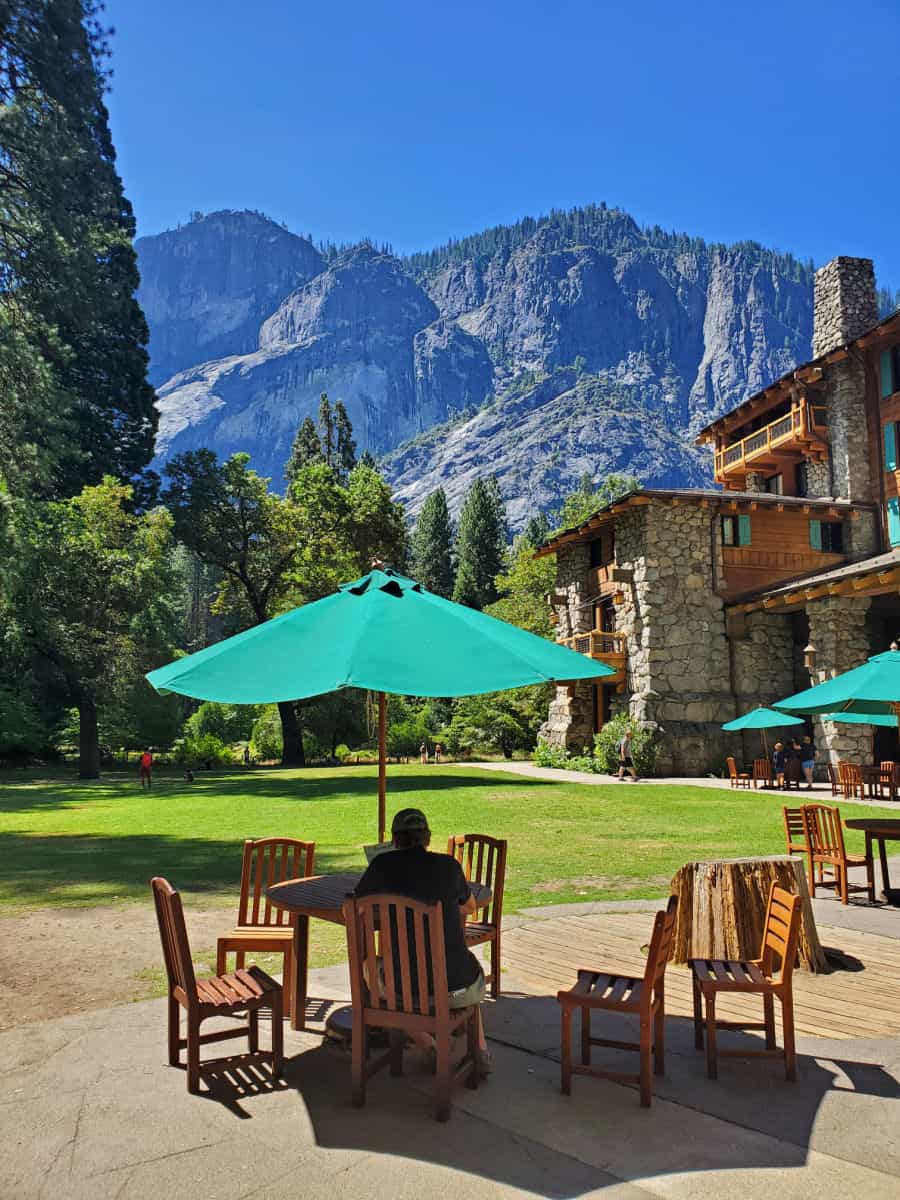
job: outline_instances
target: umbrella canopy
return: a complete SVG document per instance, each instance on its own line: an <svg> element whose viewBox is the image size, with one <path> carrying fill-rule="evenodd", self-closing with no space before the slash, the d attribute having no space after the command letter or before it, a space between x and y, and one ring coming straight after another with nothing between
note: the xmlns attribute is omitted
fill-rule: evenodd
<svg viewBox="0 0 900 1200"><path fill-rule="evenodd" d="M784 712L826 716L830 719L840 720L839 714L850 713L861 717L865 714L880 716L891 715L896 721L900 704L900 651L893 649L871 658L860 666L812 688L808 689L777 703L774 707Z"/></svg>
<svg viewBox="0 0 900 1200"><path fill-rule="evenodd" d="M897 719L891 714L858 713L854 712L834 712L826 714L821 714L821 719L834 722L853 724L869 724L875 726L897 728Z"/></svg>
<svg viewBox="0 0 900 1200"><path fill-rule="evenodd" d="M800 724L804 724L804 720L769 708L759 707L734 720L722 725L722 729L726 731L739 731L747 729L763 730Z"/></svg>
<svg viewBox="0 0 900 1200"><path fill-rule="evenodd" d="M346 688L359 688L379 692L379 841L384 833L384 804L386 693L434 697L469 695L557 680L589 680L615 673L611 667L487 615L437 596L414 581L391 570L374 569L359 580L341 585L337 592L148 673L146 677L157 691L234 704L270 703L308 698Z"/></svg>

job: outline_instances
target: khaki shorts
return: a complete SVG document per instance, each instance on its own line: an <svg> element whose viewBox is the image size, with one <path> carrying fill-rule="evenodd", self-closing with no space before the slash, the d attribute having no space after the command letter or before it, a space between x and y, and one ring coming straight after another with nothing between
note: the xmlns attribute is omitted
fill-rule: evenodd
<svg viewBox="0 0 900 1200"><path fill-rule="evenodd" d="M449 992L450 1006L451 1010L462 1008L481 1003L485 995L486 985L483 970L480 969L478 978L466 988Z"/></svg>

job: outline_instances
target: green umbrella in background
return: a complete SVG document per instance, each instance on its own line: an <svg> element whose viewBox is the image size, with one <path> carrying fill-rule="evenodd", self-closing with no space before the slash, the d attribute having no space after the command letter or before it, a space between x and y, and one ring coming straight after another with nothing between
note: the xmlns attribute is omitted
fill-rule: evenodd
<svg viewBox="0 0 900 1200"><path fill-rule="evenodd" d="M755 729L761 731L766 757L769 757L768 743L765 731L772 728L778 728L806 723L802 718L790 716L770 708L759 707L721 726L724 731L740 731L750 729Z"/></svg>
<svg viewBox="0 0 900 1200"><path fill-rule="evenodd" d="M900 719L900 652L893 644L891 650L875 656L860 666L777 703L774 707L780 711L820 716L825 719L838 721L856 719L861 723L884 724L882 720L874 721L875 717L890 717L889 724L896 724Z"/></svg>
<svg viewBox="0 0 900 1200"><path fill-rule="evenodd" d="M386 767L386 693L442 698L491 692L551 681L592 680L615 672L608 666L473 609L448 601L392 570L376 568L355 582L343 584L334 594L294 610L148 673L146 677L159 693L175 692L195 698L235 704L273 703L308 698L346 688L359 688L377 692L379 704L379 842L384 838Z"/></svg>

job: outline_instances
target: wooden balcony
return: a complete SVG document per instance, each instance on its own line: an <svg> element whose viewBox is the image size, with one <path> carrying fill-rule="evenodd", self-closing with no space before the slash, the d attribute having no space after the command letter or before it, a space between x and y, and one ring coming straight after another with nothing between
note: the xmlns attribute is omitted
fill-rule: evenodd
<svg viewBox="0 0 900 1200"><path fill-rule="evenodd" d="M788 413L736 442L715 452L715 482L742 486L748 471L776 470L781 462L787 459L817 458L827 452L827 413L824 406L803 400Z"/></svg>
<svg viewBox="0 0 900 1200"><path fill-rule="evenodd" d="M625 671L627 659L627 641L625 633L614 633L595 630L577 634L559 641L576 652L603 662L615 671L615 675L602 677L602 684L624 685L625 679Z"/></svg>

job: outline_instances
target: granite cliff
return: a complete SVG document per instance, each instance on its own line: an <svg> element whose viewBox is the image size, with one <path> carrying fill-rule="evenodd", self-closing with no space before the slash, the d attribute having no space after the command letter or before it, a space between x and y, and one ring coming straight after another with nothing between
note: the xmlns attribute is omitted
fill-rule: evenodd
<svg viewBox="0 0 900 1200"><path fill-rule="evenodd" d="M650 485L694 485L709 480L709 459L692 444L693 431L809 354L812 318L812 268L751 243L724 247L638 225L625 213L600 206L521 221L403 260L367 244L327 254L255 214L214 214L138 245L144 281L141 295L150 324L154 378L161 379L158 463L185 449L207 444L222 455L246 448L261 470L279 480L293 434L303 416L314 413L322 390L346 403L360 445L383 457L398 494L414 512L430 490L443 484L455 510L472 477L495 472L517 528L536 507L553 507L586 470L597 476L612 470L632 471Z"/></svg>

